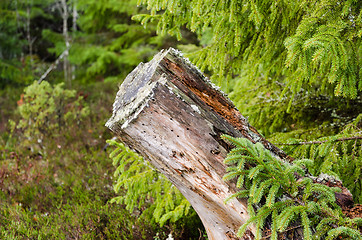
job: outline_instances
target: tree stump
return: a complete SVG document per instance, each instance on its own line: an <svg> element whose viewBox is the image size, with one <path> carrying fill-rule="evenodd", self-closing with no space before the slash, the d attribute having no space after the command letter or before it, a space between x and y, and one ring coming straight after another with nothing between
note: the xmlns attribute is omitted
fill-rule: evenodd
<svg viewBox="0 0 362 240"><path fill-rule="evenodd" d="M175 49L170 48L159 53L149 62L145 64L141 63L129 74L120 87L113 106L113 115L106 124L127 146L139 153L172 182L188 200L198 214L204 225L210 240L239 239L236 235L238 228L249 219L246 200L234 199L224 204L224 199L237 191L234 182L226 182L221 179L226 174L226 165L222 162L230 149L229 145L220 138L223 133L236 137L244 137L254 142L260 142L277 157L284 161L294 160L269 142L255 130L241 114L227 97L216 87L194 66ZM242 239L254 239L255 227L251 226ZM346 193L348 202L352 198Z"/></svg>

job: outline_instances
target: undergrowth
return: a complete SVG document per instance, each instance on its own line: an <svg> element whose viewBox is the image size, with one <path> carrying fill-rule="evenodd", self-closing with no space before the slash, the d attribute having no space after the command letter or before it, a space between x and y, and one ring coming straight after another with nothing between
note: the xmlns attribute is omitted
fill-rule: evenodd
<svg viewBox="0 0 362 240"><path fill-rule="evenodd" d="M362 226L362 218L357 218L351 219L344 216L341 208L337 205L334 193L342 190L313 182L311 178L298 176L305 176L308 168L315 163L307 159L296 160L291 164L280 160L275 157L260 143L253 144L248 139L242 138L236 138L225 135L222 137L235 146L229 153L224 162L231 166L227 168L228 173L224 177L225 180L237 179L237 186L240 190L226 199L226 201L235 197L248 199L248 211L252 216L245 224L241 226L238 232L238 236L242 237L250 224L254 223L257 229L255 239L262 239L262 231L267 218L271 218L271 239L274 240L278 239L278 234L285 231L297 221L303 229L303 235L305 240L316 239L325 239L332 240L338 237L356 240L362 238L357 226Z"/></svg>
<svg viewBox="0 0 362 240"><path fill-rule="evenodd" d="M273 135L270 140L278 145L286 152L293 157L301 159L306 158L313 159L314 165L309 169L310 173L316 176L322 173L332 175L340 179L343 183L351 192L356 203L362 203L362 150L361 146L362 142L362 113L347 124L342 127L340 131L335 134L326 134L323 126L313 128L296 130L285 133L277 133Z"/></svg>
<svg viewBox="0 0 362 240"><path fill-rule="evenodd" d="M171 232L175 239L183 238L188 239L193 237L188 235L197 216L175 224L165 224L161 227L151 216L141 218L142 210L129 211L124 204L111 203L110 200L117 196L113 189L114 179L113 174L114 168L109 158L110 148L106 148L106 139L112 138L109 131L103 126L112 106L115 84L101 82L82 86L76 86L77 91L69 91L66 98L61 94L67 91L60 85L55 87L45 83L39 86L32 85L36 94L32 95L25 91L23 97L11 98L1 94L1 102L7 101L7 108L1 108L1 112L6 114L12 121L8 122L1 121L0 148L0 239L8 240L19 239L153 239L156 235L161 239L166 239ZM24 106L32 103L31 114L23 115L17 105ZM62 103L48 99L55 97L52 93L56 88L59 94L58 100L62 99ZM7 93L19 93L18 90L6 89ZM81 114L84 107L88 109L86 114ZM29 124L37 120L39 124Z"/></svg>
<svg viewBox="0 0 362 240"><path fill-rule="evenodd" d="M111 202L116 202L120 204L125 204L127 211L134 212L136 210L141 212L140 219L152 219L163 227L166 223L175 224L188 225L195 229L199 229L199 231L205 231L196 213L192 208L190 204L174 185L161 174L151 167L151 165L141 157L123 144L113 139L106 142L112 146L114 150L110 153L110 157L113 161L113 165L117 168L114 173L115 181L114 189L118 196L112 199ZM191 236L196 237L199 233L196 231L192 231Z"/></svg>

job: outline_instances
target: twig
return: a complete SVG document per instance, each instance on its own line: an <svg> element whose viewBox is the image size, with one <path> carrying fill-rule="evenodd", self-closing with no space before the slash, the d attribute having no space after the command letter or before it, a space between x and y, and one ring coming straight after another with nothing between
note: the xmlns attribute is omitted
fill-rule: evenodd
<svg viewBox="0 0 362 240"><path fill-rule="evenodd" d="M199 239L197 240L201 240L203 235L202 234L202 233L199 227L198 229L199 232L200 236L199 234Z"/></svg>
<svg viewBox="0 0 362 240"><path fill-rule="evenodd" d="M297 225L299 226L290 227L285 230L285 231L279 233L285 233L298 228L302 227L302 225ZM271 234L268 235L261 238L262 239L266 239L271 237L273 235Z"/></svg>
<svg viewBox="0 0 362 240"><path fill-rule="evenodd" d="M343 138L331 140L317 141L298 142L296 143L277 143L274 145L301 145L316 144L320 144L328 142L338 141L342 141L353 140L362 139L362 136L355 136L351 137Z"/></svg>

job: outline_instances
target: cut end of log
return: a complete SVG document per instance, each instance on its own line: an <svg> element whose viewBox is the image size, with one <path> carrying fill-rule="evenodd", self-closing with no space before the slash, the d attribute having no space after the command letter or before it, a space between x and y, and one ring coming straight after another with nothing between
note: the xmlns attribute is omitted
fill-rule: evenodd
<svg viewBox="0 0 362 240"><path fill-rule="evenodd" d="M145 64L141 63L128 75L120 87L113 105L113 113L112 117L108 120L105 126L112 130L113 132L117 132L117 128L125 128L129 122L136 118L137 116L142 110L152 96L152 91L155 85L163 80L162 77L155 82L149 81L155 73L156 67L157 69L159 63L163 58L170 50L166 51L162 50L149 62Z"/></svg>
<svg viewBox="0 0 362 240"><path fill-rule="evenodd" d="M159 76L155 77L154 75L161 74L163 75L160 63L167 55L173 56L170 58L176 58L183 61L185 64L192 72L197 73L204 82L216 91L221 92L230 105L233 106L232 102L226 97L226 94L222 93L219 87L215 85L206 78L197 67L192 64L187 58L183 57L181 52L173 48L169 48L168 50L162 50L157 54L154 57L149 63L140 63L126 78L120 87L113 105L113 116L107 121L108 122L104 125L116 133L119 128L126 128L129 122L133 121L152 98L153 94L153 90L156 84L165 84L167 80L164 76ZM198 106L193 105L195 109Z"/></svg>

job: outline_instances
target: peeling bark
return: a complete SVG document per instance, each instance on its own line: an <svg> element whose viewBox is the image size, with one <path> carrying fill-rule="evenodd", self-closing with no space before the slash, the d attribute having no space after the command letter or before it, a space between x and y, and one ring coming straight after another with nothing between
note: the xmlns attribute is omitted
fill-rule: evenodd
<svg viewBox="0 0 362 240"><path fill-rule="evenodd" d="M224 204L225 198L237 191L234 182L224 182L222 178L226 172L226 167L223 161L230 149L229 145L220 138L223 133L236 137L244 137L255 143L260 142L277 157L284 161L293 161L293 159L269 142L252 127L227 97L205 78L201 72L186 59L182 57L178 51L171 48L158 54L147 64L142 63L127 76L120 88L113 106L113 115L105 125L119 136L126 145L138 152L171 181L189 201L203 222L210 240L239 239L236 235L238 228L249 219L246 200L234 199ZM251 226L242 239L254 239L255 227Z"/></svg>

